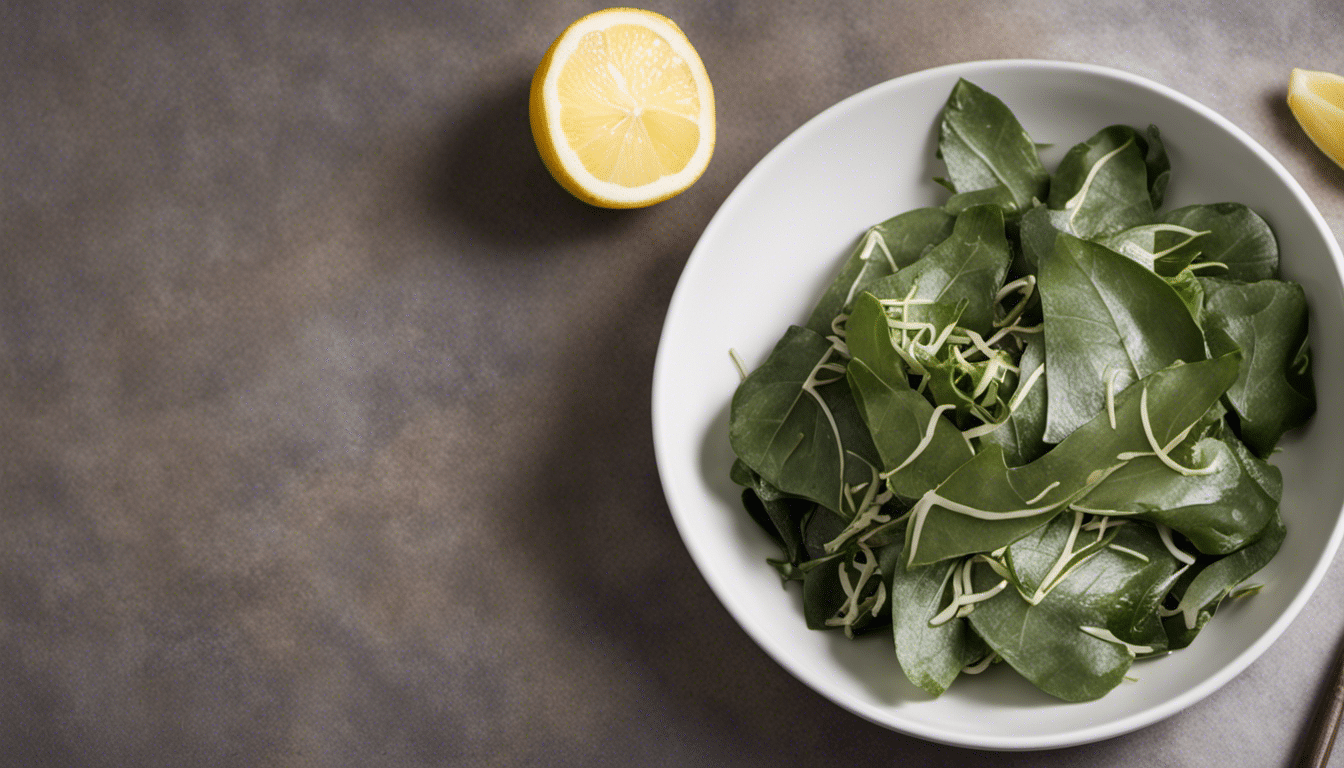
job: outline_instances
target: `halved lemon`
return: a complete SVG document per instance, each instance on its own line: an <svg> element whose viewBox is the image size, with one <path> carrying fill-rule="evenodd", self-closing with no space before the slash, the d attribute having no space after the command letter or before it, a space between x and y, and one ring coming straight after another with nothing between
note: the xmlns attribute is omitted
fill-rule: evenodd
<svg viewBox="0 0 1344 768"><path fill-rule="evenodd" d="M641 208L667 199L687 189L701 176L710 161L715 141L715 112L712 86L697 52L674 22L656 13L629 8L612 8L588 15L571 24L552 44L533 76L529 112L534 139L546 168L565 189L590 204L611 208Z"/></svg>
<svg viewBox="0 0 1344 768"><path fill-rule="evenodd" d="M1287 99L1291 111L1306 133L1319 148L1336 163L1344 168L1344 77L1332 73L1294 69L1291 74Z"/></svg>

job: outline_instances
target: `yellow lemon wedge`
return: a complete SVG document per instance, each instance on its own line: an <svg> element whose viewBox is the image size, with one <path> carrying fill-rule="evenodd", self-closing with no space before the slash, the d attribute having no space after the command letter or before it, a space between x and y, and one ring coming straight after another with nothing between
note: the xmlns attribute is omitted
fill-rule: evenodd
<svg viewBox="0 0 1344 768"><path fill-rule="evenodd" d="M1332 73L1294 69L1290 78L1287 101L1293 115L1313 142L1337 164L1344 168L1344 77Z"/></svg>
<svg viewBox="0 0 1344 768"><path fill-rule="evenodd" d="M531 85L529 111L533 136L545 166L562 187L585 202L606 208L637 208L663 201L687 189L701 176L710 161L715 141L715 112L712 85L696 50L673 21L653 12L628 8L611 8L587 15L570 25L554 42L536 70Z"/></svg>

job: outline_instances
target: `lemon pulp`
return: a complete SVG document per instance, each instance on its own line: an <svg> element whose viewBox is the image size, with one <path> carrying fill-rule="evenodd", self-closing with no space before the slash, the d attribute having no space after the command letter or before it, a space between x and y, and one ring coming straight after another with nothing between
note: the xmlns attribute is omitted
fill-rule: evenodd
<svg viewBox="0 0 1344 768"><path fill-rule="evenodd" d="M571 25L554 43L534 75L530 111L534 137L545 166L562 186L588 203L608 207L639 207L666 199L688 188L706 168L714 145L714 109L712 88L697 53L675 23L657 14L636 9L614 8L588 15Z"/></svg>
<svg viewBox="0 0 1344 768"><path fill-rule="evenodd" d="M1328 156L1344 168L1344 77L1329 73L1294 69L1291 76L1288 93L1288 104L1295 118L1312 141Z"/></svg>
<svg viewBox="0 0 1344 768"><path fill-rule="evenodd" d="M560 74L561 128L587 170L598 178L628 187L642 186L683 170L699 144L700 130L695 121L701 108L690 68L662 38L645 28L624 24L585 34L576 53L565 62Z"/></svg>

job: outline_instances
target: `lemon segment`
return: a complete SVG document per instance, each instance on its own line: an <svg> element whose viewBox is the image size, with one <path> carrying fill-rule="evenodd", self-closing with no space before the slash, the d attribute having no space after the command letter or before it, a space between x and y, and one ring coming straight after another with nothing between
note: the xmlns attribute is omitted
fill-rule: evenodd
<svg viewBox="0 0 1344 768"><path fill-rule="evenodd" d="M714 97L710 81L699 56L675 23L653 12L615 7L583 17L565 30L550 48L533 77L529 110L534 138L543 161L554 178L569 192L591 204L614 208L642 207L664 200L690 187L705 170L712 154L715 135Z"/></svg>
<svg viewBox="0 0 1344 768"><path fill-rule="evenodd" d="M1307 135L1319 148L1337 164L1344 168L1344 77L1331 73L1294 69L1290 78L1287 100L1292 113Z"/></svg>

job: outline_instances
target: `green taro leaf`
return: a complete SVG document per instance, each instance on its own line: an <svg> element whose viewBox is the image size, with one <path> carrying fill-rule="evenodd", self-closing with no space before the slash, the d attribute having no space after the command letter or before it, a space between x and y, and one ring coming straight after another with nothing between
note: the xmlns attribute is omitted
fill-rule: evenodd
<svg viewBox="0 0 1344 768"><path fill-rule="evenodd" d="M1269 280L1246 284L1205 277L1200 282L1205 292L1203 320L1211 349L1215 352L1236 346L1244 352L1242 370L1226 397L1238 416L1241 438L1256 454L1267 458L1284 433L1305 423L1315 411L1316 404L1308 342L1308 320L1306 300L1302 287L1294 283Z"/></svg>
<svg viewBox="0 0 1344 768"><path fill-rule="evenodd" d="M1154 219L1154 204L1149 182L1149 169L1146 156L1147 142L1130 126L1111 126L1102 130L1087 141L1072 148L1063 159L1051 180L1047 207L1068 213L1061 230L1084 238L1112 234L1135 226L1152 223Z"/></svg>
<svg viewBox="0 0 1344 768"><path fill-rule="evenodd" d="M1220 358L1175 366L1153 373L1115 398L1115 428L1103 411L1037 460L1019 467L1007 468L1001 447L988 445L914 506L906 544L911 567L978 552L989 552L1011 543L1051 520L1060 510L1082 497L1131 460L1121 456L1152 451L1153 442L1162 447L1198 423L1235 379L1240 354L1233 352ZM1147 428L1142 417L1145 400L1147 407Z"/></svg>
<svg viewBox="0 0 1344 768"><path fill-rule="evenodd" d="M1121 526L1109 526L1098 535L1082 530L1079 524L1085 516L1080 512L1060 515L1008 546L1003 556L1003 562L1008 572L1007 577L1019 594L1030 602L1037 594L1043 595L1075 567L1114 540ZM1068 541L1071 535L1075 541Z"/></svg>
<svg viewBox="0 0 1344 768"><path fill-rule="evenodd" d="M804 617L808 628L817 630L834 629L838 627L828 623L846 603L848 596L842 583L841 570L845 569L852 585L856 583L857 570L856 558L867 558L867 553L860 554L859 548L853 543L831 554L825 551L826 544L839 536L846 526L845 520L829 510L818 506L804 524L805 547L814 558L800 564L797 569L801 574ZM852 633L859 634L885 625L890 616L890 600L883 600L881 608L875 614L870 610L866 611L849 627ZM874 596L883 580L877 573L861 590L862 599ZM874 548L879 549L889 543L887 538L875 535L870 538Z"/></svg>
<svg viewBox="0 0 1344 768"><path fill-rule="evenodd" d="M894 274L869 284L868 290L878 298L900 300L907 297L954 306L966 302L959 324L985 336L992 332L996 294L1003 284L1012 255L1005 232L1002 209L993 205L980 205L968 209L957 216L952 234L923 257ZM907 320L921 320L924 305L912 305Z"/></svg>
<svg viewBox="0 0 1344 768"><path fill-rule="evenodd" d="M792 325L760 367L749 375L735 391L729 415L729 440L735 454L758 475L785 494L802 497L851 517L854 511L845 504L844 485L869 481L879 458L853 400L845 376L822 368L825 364L843 362L829 341L802 327ZM809 385L819 375L830 383Z"/></svg>
<svg viewBox="0 0 1344 768"><path fill-rule="evenodd" d="M891 472L887 477L887 487L900 498L912 501L936 486L972 457L971 448L958 429L942 414L934 421L934 406L902 380L890 382L874 374L862 360L856 358L850 361L848 370L849 384L874 440L884 473ZM931 422L935 425L932 440L911 460L912 455L920 445Z"/></svg>
<svg viewBox="0 0 1344 768"><path fill-rule="evenodd" d="M1165 280L1130 260L1098 244L1061 233L1040 271L1039 282L1044 317L1046 370L1050 376L1045 441L1056 443L1104 408L1109 381L1116 393L1139 379L1179 361L1192 362L1205 359L1204 336L1179 295Z"/></svg>
<svg viewBox="0 0 1344 768"><path fill-rule="evenodd" d="M1201 262L1219 262L1227 265L1228 271L1218 276L1249 282L1278 277L1279 248L1270 227L1260 216L1241 203L1217 203L1188 206L1173 210L1161 216L1163 222L1179 225L1194 231L1207 232L1198 239ZM1159 240L1159 248L1168 246L1176 234Z"/></svg>
<svg viewBox="0 0 1344 768"><path fill-rule="evenodd" d="M937 626L930 626L929 621L941 611L949 598L948 578L959 561L949 561L907 570L902 561L902 543L896 542L883 549L880 560L892 606L891 615L895 651L903 672L914 685L935 696L942 694L965 667L988 653L985 644L972 632L965 618L953 618Z"/></svg>
<svg viewBox="0 0 1344 768"><path fill-rule="evenodd" d="M996 429L980 438L983 444L995 444L1003 450L1006 464L1011 467L1027 464L1043 455L1051 447L1043 441L1045 426L1046 410L1047 374L1042 372L1003 423ZM1018 390L1027 384L1035 370L1044 365L1044 342L1037 336L1027 342L1018 364L1020 369L1017 385ZM1019 393L1015 392L1011 398L1017 398Z"/></svg>
<svg viewBox="0 0 1344 768"><path fill-rule="evenodd" d="M870 228L859 241L813 310L806 324L808 328L823 336L832 334L832 320L848 310L854 299L871 281L890 275L918 259L951 234L955 216L939 208L919 208L898 215Z"/></svg>
<svg viewBox="0 0 1344 768"><path fill-rule="evenodd" d="M1183 579L1172 594L1179 599L1175 614L1164 620L1164 625L1169 641L1169 649L1176 650L1187 647L1212 617L1221 603L1233 589L1265 566L1277 553L1287 534L1277 510L1263 532L1253 543L1238 551L1207 563L1197 563L1188 581Z"/></svg>
<svg viewBox="0 0 1344 768"><path fill-rule="evenodd" d="M1152 527L1130 524L1117 531L1110 545L1098 548L1052 588L1035 606L1029 603L1015 590L1006 590L978 605L968 618L973 628L1006 662L1041 690L1065 701L1096 700L1121 682L1137 654L1161 651L1162 629L1156 622L1156 609L1177 567ZM976 573L976 589L987 589L1000 577L986 570ZM1103 630L1122 642L1101 639L1082 628Z"/></svg>
<svg viewBox="0 0 1344 768"><path fill-rule="evenodd" d="M1173 276L1165 278L1187 309L1191 318L1202 327L1204 296L1203 286L1198 277L1189 269L1185 269Z"/></svg>
<svg viewBox="0 0 1344 768"><path fill-rule="evenodd" d="M1041 205L1032 208L1024 213L1019 221L1018 228L1021 258L1020 267L1024 274L1038 275L1041 263L1048 259L1055 246L1055 240L1061 232L1073 234L1069 227L1069 214L1064 211L1054 210Z"/></svg>
<svg viewBox="0 0 1344 768"><path fill-rule="evenodd" d="M908 381L907 365L893 345L888 316L880 301L870 293L864 292L853 303L853 309L846 323L846 342L852 358L863 361L872 372L885 381L895 383Z"/></svg>
<svg viewBox="0 0 1344 768"><path fill-rule="evenodd" d="M1029 604L1039 602L1083 563L1108 548L1144 562L1170 563L1169 576L1177 570L1175 558L1150 526L1116 521L1094 531L1083 527L1084 513L1076 511L1071 514L1058 516L1047 525L1009 546L1004 554L1004 562L1019 593ZM1145 655L1166 650L1166 639L1157 608L1171 588L1171 580L1154 582L1141 594L1122 599L1115 607L1129 609L1117 611L1105 627L1125 642L1148 647Z"/></svg>
<svg viewBox="0 0 1344 768"><path fill-rule="evenodd" d="M807 558L803 540L802 523L816 507L815 502L786 495L747 468L752 483L742 491L743 503L748 512L776 542L782 549L788 562L796 565Z"/></svg>
<svg viewBox="0 0 1344 768"><path fill-rule="evenodd" d="M1170 179L1171 165L1158 129L1155 125L1150 125L1139 138L1139 145L1144 148L1150 197L1153 209L1159 209L1162 205Z"/></svg>
<svg viewBox="0 0 1344 768"><path fill-rule="evenodd" d="M1165 277L1172 277L1183 270L1200 255L1200 241L1204 234L1175 224L1157 223L1132 227L1114 234L1096 239L1096 241Z"/></svg>
<svg viewBox="0 0 1344 768"><path fill-rule="evenodd" d="M1012 191L1007 186L999 185L994 187L958 193L954 194L944 203L943 210L954 215L962 213L967 209L978 205L991 204L996 205L1004 211L1005 218L1010 218L1019 212Z"/></svg>
<svg viewBox="0 0 1344 768"><path fill-rule="evenodd" d="M1104 514L1132 515L1151 522L1164 524L1185 535L1201 553L1222 555L1240 549L1259 536L1278 509L1282 488L1281 474L1278 469L1256 457L1233 435L1225 434L1220 437L1206 437L1172 456L1187 467L1215 467L1213 474L1188 476L1172 471L1155 457L1140 457L1112 474L1094 490L1077 503L1078 507Z"/></svg>
<svg viewBox="0 0 1344 768"><path fill-rule="evenodd" d="M1009 190L1016 208L1024 211L1034 199L1045 199L1048 189L1049 175L1042 164L1036 146L1011 111L1001 100L964 79L955 85L943 110L939 135L939 155L946 163L952 188L958 194L1002 186Z"/></svg>

